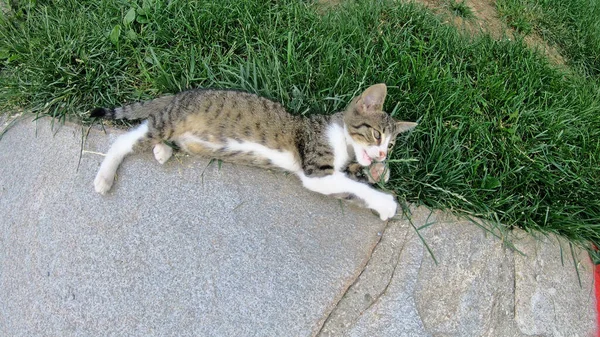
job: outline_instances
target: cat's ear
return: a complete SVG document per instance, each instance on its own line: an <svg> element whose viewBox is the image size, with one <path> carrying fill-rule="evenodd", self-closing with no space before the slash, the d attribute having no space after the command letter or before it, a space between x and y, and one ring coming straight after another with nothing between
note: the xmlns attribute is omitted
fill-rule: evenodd
<svg viewBox="0 0 600 337"><path fill-rule="evenodd" d="M395 125L395 129L396 135L414 129L418 124L419 123L400 121L396 121Z"/></svg>
<svg viewBox="0 0 600 337"><path fill-rule="evenodd" d="M381 111L387 94L387 86L383 83L373 85L366 89L360 96L356 103L356 106L359 112L364 113L379 111Z"/></svg>

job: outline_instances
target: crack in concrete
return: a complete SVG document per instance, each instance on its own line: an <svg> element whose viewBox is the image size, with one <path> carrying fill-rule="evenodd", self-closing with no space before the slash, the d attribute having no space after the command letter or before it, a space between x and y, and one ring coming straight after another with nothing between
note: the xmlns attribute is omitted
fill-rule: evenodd
<svg viewBox="0 0 600 337"><path fill-rule="evenodd" d="M423 315L415 297L415 299L414 308L420 321L424 331L431 334L430 330L432 330L426 324L426 320L423 320L424 315ZM425 253L423 253L423 255L419 261L419 265L417 269L417 278L420 279L421 273L423 266L423 262L425 258ZM417 286L416 283L411 292L411 295L414 296L415 294L416 288ZM427 250L427 249L424 244L422 250Z"/></svg>
<svg viewBox="0 0 600 337"><path fill-rule="evenodd" d="M343 327L345 331L354 326L361 316L383 297L387 292L395 275L402 253L406 247L408 231L401 231L399 222L388 222L386 226L383 230L379 240L372 250L366 263L356 278L346 290L329 313L315 336L330 334L336 320L340 319L343 321L344 312L336 316L336 312L345 308L350 309L349 321L348 325ZM374 282L375 286L376 297L370 299L367 306L363 307L357 297L349 293L353 289L359 288L358 292L362 291L361 287L368 286ZM382 275L377 273L373 275L364 272L368 270L377 270L385 265L393 265L391 272L387 271ZM382 281L387 280L385 286L381 287L376 284L377 279ZM400 234L390 230L394 225L399 226ZM391 257L391 261L387 260L384 262L380 261L381 256L387 257ZM400 248L395 245L396 240L401 240ZM391 249L388 253L384 249ZM383 250L380 254L376 253Z"/></svg>
<svg viewBox="0 0 600 337"><path fill-rule="evenodd" d="M388 289L391 284L396 272L397 268L399 264L402 253L406 245L406 239L402 245L396 257L396 261L394 262L394 266L390 276L384 288L369 304L365 309L361 310L356 318L352 322L349 328L355 325L365 312L374 306L383 296L387 294Z"/></svg>
<svg viewBox="0 0 600 337"><path fill-rule="evenodd" d="M341 302L347 294L349 290L353 287L363 274L370 263L374 252L381 242L390 225L394 221L388 221L386 224L379 237L379 239L373 247L368 256L365 263L362 267L360 272L353 281L344 291L342 295L340 296L327 314L321 325L317 330L312 336L319 336L329 320L333 312L335 312Z"/></svg>

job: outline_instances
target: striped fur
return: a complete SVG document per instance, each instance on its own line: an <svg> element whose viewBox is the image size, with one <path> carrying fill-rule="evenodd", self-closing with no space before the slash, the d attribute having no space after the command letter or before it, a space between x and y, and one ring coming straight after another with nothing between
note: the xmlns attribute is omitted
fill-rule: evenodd
<svg viewBox="0 0 600 337"><path fill-rule="evenodd" d="M173 150L164 143L172 143L182 150L190 153L231 162L283 170L296 174L307 188L320 193L351 199L359 199L362 204L377 211L384 220L395 214L396 204L389 196L357 181L364 175L360 170L347 170L349 162L355 162L364 167L384 160L398 133L414 127L415 123L397 121L381 110L387 89L383 83L368 88L351 102L346 110L329 116L317 115L308 118L290 115L281 104L250 93L228 90L196 89L112 109L98 108L91 111L91 116L116 119L144 119L144 125L118 139L109 152L97 175L95 182L96 192L105 193L111 188L116 169L125 156L138 148L153 146L156 159L161 163L167 162ZM348 178L344 171L352 173L352 179Z"/></svg>

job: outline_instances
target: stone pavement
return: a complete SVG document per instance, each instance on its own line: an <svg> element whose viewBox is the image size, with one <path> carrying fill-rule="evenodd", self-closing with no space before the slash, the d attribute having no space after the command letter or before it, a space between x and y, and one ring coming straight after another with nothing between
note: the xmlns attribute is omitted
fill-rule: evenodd
<svg viewBox="0 0 600 337"><path fill-rule="evenodd" d="M568 243L553 236L535 238L521 231L489 233L470 221L421 207L411 207L400 220L383 223L368 210L357 209L305 190L293 176L242 166L209 164L208 160L179 155L161 167L149 152L128 157L118 172L118 180L106 197L94 193L92 181L105 152L120 130L91 130L86 140L82 135L88 130L72 124L51 127L50 119L24 120L11 127L0 141L0 336L509 336L592 336L596 328L591 262L585 253L576 249L573 255Z"/></svg>

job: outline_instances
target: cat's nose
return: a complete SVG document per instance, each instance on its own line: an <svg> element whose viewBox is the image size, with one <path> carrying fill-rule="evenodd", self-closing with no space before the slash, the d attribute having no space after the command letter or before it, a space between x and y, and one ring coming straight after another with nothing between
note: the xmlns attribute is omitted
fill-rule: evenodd
<svg viewBox="0 0 600 337"><path fill-rule="evenodd" d="M379 154L378 160L380 161L384 159L385 159L386 155L386 152L381 150L380 149Z"/></svg>

